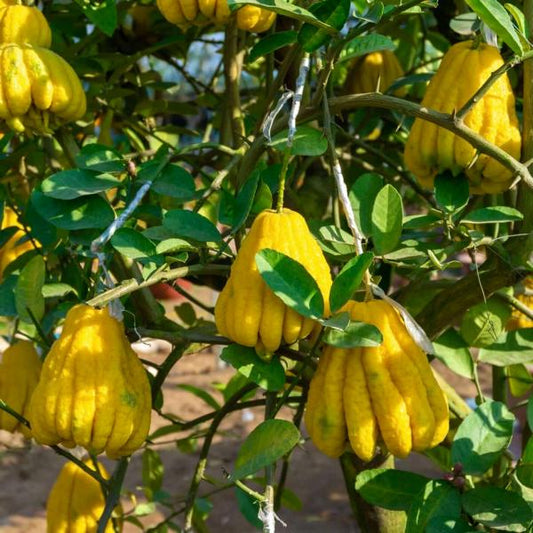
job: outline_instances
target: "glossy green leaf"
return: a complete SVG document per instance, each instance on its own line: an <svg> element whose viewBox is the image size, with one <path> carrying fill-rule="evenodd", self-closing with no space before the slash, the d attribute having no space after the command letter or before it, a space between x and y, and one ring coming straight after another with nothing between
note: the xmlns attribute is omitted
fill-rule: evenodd
<svg viewBox="0 0 533 533"><path fill-rule="evenodd" d="M465 474L480 475L486 472L502 454L512 440L514 416L503 403L489 400L477 407L460 425L454 438L452 446L452 463L461 463Z"/></svg>
<svg viewBox="0 0 533 533"><path fill-rule="evenodd" d="M392 251L396 248L399 243L402 231L403 213L403 208L401 195L398 192L392 185L388 184L383 187L377 195L372 210L372 236L377 253L382 255Z"/></svg>
<svg viewBox="0 0 533 533"><path fill-rule="evenodd" d="M415 473L391 469L385 469L374 469L364 470L357 475L355 487L361 496L369 503L390 510L408 510L415 498L424 488L429 480L425 477Z"/></svg>
<svg viewBox="0 0 533 533"><path fill-rule="evenodd" d="M354 213L357 225L366 237L372 236L372 209L377 195L383 187L383 178L377 174L373 173L365 173L358 177L351 188L349 193L349 197Z"/></svg>
<svg viewBox="0 0 533 533"><path fill-rule="evenodd" d="M330 293L330 307L332 312L339 310L353 295L355 291L360 285L363 279L364 274L372 263L374 255L370 252L366 252L361 255L353 258L346 264L335 278Z"/></svg>
<svg viewBox="0 0 533 533"><path fill-rule="evenodd" d="M503 333L495 342L486 347L480 349L478 357L479 360L496 366L504 366L523 363L528 363L533 361L533 328L526 328Z"/></svg>
<svg viewBox="0 0 533 533"><path fill-rule="evenodd" d="M493 297L470 308L463 317L461 324L461 335L470 346L481 347L489 346L495 342L503 331L511 312L508 305L497 297Z"/></svg>
<svg viewBox="0 0 533 533"><path fill-rule="evenodd" d="M350 322L343 332L336 329L328 329L324 335L323 340L325 343L339 348L372 347L378 346L384 341L381 333L377 327L373 325L361 322L350 321Z"/></svg>
<svg viewBox="0 0 533 533"><path fill-rule="evenodd" d="M300 441L300 434L294 423L283 420L274 419L264 421L249 434L239 451L235 464L235 468L230 479L237 480L255 473L263 468L272 464L292 450L292 448Z"/></svg>
<svg viewBox="0 0 533 533"><path fill-rule="evenodd" d="M316 318L321 317L324 311L324 300L315 279L309 274L303 265L280 252L270 249L264 249L256 254L256 263L263 279L274 293L288 306L305 317Z"/></svg>
<svg viewBox="0 0 533 533"><path fill-rule="evenodd" d="M391 50L395 50L396 46L390 37L376 33L370 33L370 34L359 36L348 42L345 46L340 57L339 63L370 53L378 51Z"/></svg>
<svg viewBox="0 0 533 533"><path fill-rule="evenodd" d="M45 300L42 292L44 284L46 271L44 259L41 255L36 255L23 268L19 276L15 290L15 300L17 313L21 321L32 324L34 320L40 321L43 317L45 312Z"/></svg>
<svg viewBox="0 0 533 533"><path fill-rule="evenodd" d="M79 168L103 173L110 172L119 172L124 171L125 163L121 154L117 151L109 147L95 143L86 145L82 148L75 158L76 163Z"/></svg>
<svg viewBox="0 0 533 533"><path fill-rule="evenodd" d="M232 233L235 234L245 223L251 211L260 180L260 172L255 169L240 189L235 199L233 214Z"/></svg>
<svg viewBox="0 0 533 533"><path fill-rule="evenodd" d="M152 191L158 194L171 197L178 200L187 201L195 198L196 194L194 179L188 171L176 164L168 164L160 171L151 188ZM157 166L159 166L159 162L156 160ZM141 178L141 172L138 177Z"/></svg>
<svg viewBox="0 0 533 533"><path fill-rule="evenodd" d="M530 507L518 493L509 491L499 487L493 486L481 486L465 492L462 497L462 504L465 511L475 520L488 527L503 531L521 532L527 530L533 519L533 513Z"/></svg>
<svg viewBox="0 0 533 533"><path fill-rule="evenodd" d="M156 254L156 247L150 240L137 231L130 228L119 228L111 239L112 246L120 253L126 257L135 260L152 256Z"/></svg>
<svg viewBox="0 0 533 533"><path fill-rule="evenodd" d="M508 379L510 393L515 397L520 397L527 393L533 387L533 377L531 373L524 364L513 364L505 367L505 374Z"/></svg>
<svg viewBox="0 0 533 533"><path fill-rule="evenodd" d="M49 197L61 200L70 200L83 196L97 193L120 186L120 181L109 174L98 174L92 171L77 169L72 169L59 172L51 176L42 182L41 189L44 194Z"/></svg>
<svg viewBox="0 0 533 533"><path fill-rule="evenodd" d="M450 328L443 333L440 337L433 341L434 353L437 358L443 362L446 366L459 375L470 379L474 379L474 364L468 345L455 329Z"/></svg>
<svg viewBox="0 0 533 533"><path fill-rule="evenodd" d="M117 7L115 0L102 0L98 3L94 2L88 2L81 0L76 0L76 2L90 21L107 36L112 36L117 27L118 23Z"/></svg>
<svg viewBox="0 0 533 533"><path fill-rule="evenodd" d="M220 356L221 359L229 364L241 374L264 389L272 391L279 390L285 384L285 372L283 366L278 358L274 358L270 361L266 361L258 356L254 348L245 347L237 344L231 344L223 349Z"/></svg>
<svg viewBox="0 0 533 533"><path fill-rule="evenodd" d="M472 211L465 216L462 220L462 222L467 223L479 224L500 223L518 221L523 220L523 214L516 209L505 206L489 206Z"/></svg>
<svg viewBox="0 0 533 533"><path fill-rule="evenodd" d="M291 154L305 156L319 156L326 152L328 144L327 140L322 131L305 125L298 128L294 137ZM288 130L284 130L273 136L270 145L273 148L281 151L285 150L287 142Z"/></svg>
<svg viewBox="0 0 533 533"><path fill-rule="evenodd" d="M163 227L173 233L174 237L189 239L201 242L218 242L222 238L218 230L214 224L204 216L189 210L171 210L166 213L163 220Z"/></svg>
<svg viewBox="0 0 533 533"><path fill-rule="evenodd" d="M253 62L262 57L279 49L296 42L297 38L297 32L293 30L284 31L275 33L262 38L253 47L250 51L248 57L248 62Z"/></svg>
<svg viewBox="0 0 533 533"><path fill-rule="evenodd" d="M465 175L461 174L455 177L448 170L435 177L435 198L439 206L445 211L449 213L453 213L465 207L469 199L469 186L468 181Z"/></svg>
<svg viewBox="0 0 533 533"><path fill-rule="evenodd" d="M215 410L219 410L221 407L219 403L215 399L212 395L202 388L194 386L190 384L183 383L177 385L178 388L188 392L192 394L200 399Z"/></svg>

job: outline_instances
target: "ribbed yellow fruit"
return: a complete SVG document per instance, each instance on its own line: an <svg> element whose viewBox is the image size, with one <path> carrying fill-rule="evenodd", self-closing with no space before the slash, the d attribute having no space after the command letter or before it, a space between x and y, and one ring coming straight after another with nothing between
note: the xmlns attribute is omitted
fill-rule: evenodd
<svg viewBox="0 0 533 533"><path fill-rule="evenodd" d="M0 43L29 44L46 48L50 47L52 38L51 30L46 19L40 10L36 8L22 5L10 5L4 6L0 5Z"/></svg>
<svg viewBox="0 0 533 533"><path fill-rule="evenodd" d="M349 444L358 457L365 461L371 461L381 441L393 455L404 458L413 450L420 451L436 446L445 438L449 427L449 415L446 397L438 385L425 355L410 336L400 315L390 304L380 299L363 303L349 302L343 309L350 313L351 319L375 325L382 333L383 341L380 347L344 349L327 346L320 358L317 370L310 384L305 420L306 426L312 441L325 454L332 457L339 457Z"/></svg>
<svg viewBox="0 0 533 533"><path fill-rule="evenodd" d="M3 279L5 270L13 261L26 252L34 249L34 245L30 240L20 241L24 238L26 234L23 230L23 226L19 222L16 214L10 207L5 207L1 227L2 230L10 227L15 227L20 228L0 249L0 280Z"/></svg>
<svg viewBox="0 0 533 533"><path fill-rule="evenodd" d="M258 353L274 353L282 343L291 344L309 335L313 329L314 321L299 314L285 305L269 288L263 280L258 270L255 260L256 253L265 248L273 249L282 253L301 263L316 281L323 297L327 314L329 291L332 283L329 267L317 243L311 234L303 216L285 207L282 212L266 210L259 214L255 220L237 255L228 280L216 303L215 312L215 322L220 333L237 343L250 347L256 347Z"/></svg>
<svg viewBox="0 0 533 533"><path fill-rule="evenodd" d="M80 81L74 70L64 59L48 49L27 44L2 44L0 48L0 119L4 120L11 129L20 132L27 130L39 133L48 133L63 123L79 119L86 113L86 96Z"/></svg>
<svg viewBox="0 0 533 533"><path fill-rule="evenodd" d="M72 462L68 462L62 469L52 488L47 501L46 509L47 533L93 533L97 531L98 522L105 508L105 499L100 484L91 476ZM109 479L109 475L102 464L98 463L98 470L103 479ZM114 529L111 520L106 524L105 533L113 533ZM90 460L83 461L89 468L94 469L94 463ZM122 525L118 524L119 531L122 531Z"/></svg>
<svg viewBox="0 0 533 533"><path fill-rule="evenodd" d="M227 0L157 0L158 7L163 15L168 21L184 30L193 25L201 26L210 23L220 25L224 25L229 22L231 15ZM275 12L263 9L256 6L247 5L236 11L236 23L239 29L259 33L266 31L271 27L277 17Z"/></svg>
<svg viewBox="0 0 533 533"><path fill-rule="evenodd" d="M99 310L84 304L75 306L68 312L61 335L53 345L45 360L40 380L31 400L29 416L34 438L41 444L52 445L61 443L68 447L78 445L95 454L105 451L109 457L114 458L131 454L143 444L149 430L151 410L151 395L149 382L142 364L125 336L123 324L111 316L107 309Z"/></svg>
<svg viewBox="0 0 533 533"><path fill-rule="evenodd" d="M533 328L533 320L517 309L513 308L511 316L508 321L506 327L508 331L525 328ZM533 294L522 293L515 296L518 300L529 308L533 313ZM525 288L528 292L533 293L533 276L528 276L524 281Z"/></svg>
<svg viewBox="0 0 533 533"><path fill-rule="evenodd" d="M432 189L435 176L445 170L449 170L455 175L464 171L470 183L470 192L474 194L497 193L509 188L513 180L512 172L492 158L477 151L471 144L447 130L417 117L413 124L405 148L404 157L406 166L424 187ZM458 111L476 92L495 70L503 65L503 60L497 48L483 43L476 44L473 40L454 44L445 55L435 75L430 82L422 102L423 107L447 113ZM515 101L508 77L506 73L498 78L464 118L465 125L515 158L520 159L521 139L515 108Z"/></svg>
<svg viewBox="0 0 533 533"><path fill-rule="evenodd" d="M10 346L3 353L0 362L0 399L20 415L27 419L31 395L38 384L42 363L32 343L28 341L20 341ZM26 437L32 437L29 428L7 412L0 410L0 429L12 432L20 432Z"/></svg>
<svg viewBox="0 0 533 533"><path fill-rule="evenodd" d="M394 52L387 50L370 53L355 59L352 64L346 78L345 87L345 92L352 94L366 93L371 92L386 92L391 85L399 78L403 76L404 72ZM394 92L394 95L399 96L405 95L405 88L400 88Z"/></svg>

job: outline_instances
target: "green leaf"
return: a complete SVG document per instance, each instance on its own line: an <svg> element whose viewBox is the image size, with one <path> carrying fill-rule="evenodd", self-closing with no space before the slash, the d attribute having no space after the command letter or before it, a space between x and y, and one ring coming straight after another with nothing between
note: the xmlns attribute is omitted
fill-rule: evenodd
<svg viewBox="0 0 533 533"><path fill-rule="evenodd" d="M477 530L472 527L467 521L462 518L449 518L440 516L436 516L428 522L425 533L475 533Z"/></svg>
<svg viewBox="0 0 533 533"><path fill-rule="evenodd" d="M196 194L195 183L193 178L189 172L180 166L173 164L167 164L158 174L151 188L152 191L158 194L171 197L183 201L187 201L195 198ZM149 162L155 161L154 166L159 167L161 161L153 160ZM143 177L139 172L139 180Z"/></svg>
<svg viewBox="0 0 533 533"><path fill-rule="evenodd" d="M350 5L350 0L327 0L311 5L310 10L317 19L325 22L331 27L341 31L349 15ZM309 53L313 52L319 48L331 38L330 32L321 28L317 28L316 25L306 23L301 28L298 35L298 41L304 50Z"/></svg>
<svg viewBox="0 0 533 533"><path fill-rule="evenodd" d="M19 276L15 290L15 300L17 312L21 321L28 323L33 324L30 312L34 319L39 321L43 318L45 311L45 304L44 297L42 293L46 271L44 259L41 255L36 255L23 268Z"/></svg>
<svg viewBox="0 0 533 533"><path fill-rule="evenodd" d="M54 298L63 297L70 293L75 293L73 294L78 295L76 289L70 285L65 283L51 283L42 286L42 294L44 298Z"/></svg>
<svg viewBox="0 0 533 533"><path fill-rule="evenodd" d="M255 473L261 469L272 464L292 450L292 448L300 441L300 433L293 423L283 420L272 419L264 421L251 432L246 439L240 449L235 464L235 469L231 477L232 480L238 480Z"/></svg>
<svg viewBox="0 0 533 533"><path fill-rule="evenodd" d="M495 342L503 331L511 312L509 306L497 297L493 297L470 308L463 317L461 325L461 335L468 344L472 346L479 347L489 346Z"/></svg>
<svg viewBox="0 0 533 533"><path fill-rule="evenodd" d="M527 393L533 385L533 377L530 372L524 364L513 364L505 367L505 375L507 376L509 385L509 390L514 397L520 397Z"/></svg>
<svg viewBox="0 0 533 533"><path fill-rule="evenodd" d="M232 229L232 234L235 234L245 223L251 211L259 183L260 179L260 173L256 168L245 182L239 191L235 199L234 205Z"/></svg>
<svg viewBox="0 0 533 533"><path fill-rule="evenodd" d="M533 431L533 395L529 397L527 407L527 418L529 429Z"/></svg>
<svg viewBox="0 0 533 533"><path fill-rule="evenodd" d="M483 224L494 223L500 223L518 221L523 219L523 214L519 211L513 208L505 206L491 206L474 210L467 215L462 220L462 222L467 223Z"/></svg>
<svg viewBox="0 0 533 533"><path fill-rule="evenodd" d="M236 486L235 491L239 511L250 524L261 532L263 523L258 517L260 506L259 502L246 492L240 488Z"/></svg>
<svg viewBox="0 0 533 533"><path fill-rule="evenodd" d="M325 22L318 18L310 11L285 0L228 0L228 5L231 11L235 11L244 5L251 5L270 10L282 15L316 26L323 29L332 35L336 35L338 33L337 29L330 26Z"/></svg>
<svg viewBox="0 0 533 533"><path fill-rule="evenodd" d="M533 437L530 437L528 441L519 463L516 469L516 475L519 481L524 485L529 488L533 488Z"/></svg>
<svg viewBox="0 0 533 533"><path fill-rule="evenodd" d="M17 312L15 300L15 288L17 284L18 276L11 275L4 279L0 286L0 317L14 316L17 315Z"/></svg>
<svg viewBox="0 0 533 533"><path fill-rule="evenodd" d="M358 177L351 188L349 194L350 202L354 211L356 222L358 226L366 237L371 237L372 233L372 209L377 195L383 187L383 179L378 174L372 173L365 173Z"/></svg>
<svg viewBox="0 0 533 533"><path fill-rule="evenodd" d="M77 166L81 169L86 169L97 172L123 172L125 166L123 158L119 152L106 146L98 144L90 144L83 147L79 153L77 154L75 159Z"/></svg>
<svg viewBox="0 0 533 533"><path fill-rule="evenodd" d="M374 33L356 37L347 43L344 48L337 64L372 52L388 50L395 50L396 46L390 37Z"/></svg>
<svg viewBox="0 0 533 533"><path fill-rule="evenodd" d="M272 291L288 306L305 317L318 318L324 314L324 300L316 281L307 271L303 265L282 253L271 249L263 249L256 254L256 263L263 279Z"/></svg>
<svg viewBox="0 0 533 533"><path fill-rule="evenodd" d="M382 469L364 470L358 474L356 479L355 488L364 499L369 503L390 510L408 510L416 496L422 491L429 480L425 477L415 473L391 469Z"/></svg>
<svg viewBox="0 0 533 533"><path fill-rule="evenodd" d="M513 430L514 416L502 402L486 401L469 414L460 425L452 443L452 463L462 463L465 474L480 475L487 471L501 455L511 441Z"/></svg>
<svg viewBox="0 0 533 533"><path fill-rule="evenodd" d="M320 323L323 327L327 327L341 331L345 331L350 323L350 317L348 312L342 312L332 316L325 319L321 319Z"/></svg>
<svg viewBox="0 0 533 533"><path fill-rule="evenodd" d="M524 51L521 40L514 27L511 19L508 13L498 0L466 0L467 5L473 10L488 27L492 30L518 55L522 55Z"/></svg>
<svg viewBox="0 0 533 533"><path fill-rule="evenodd" d="M120 253L126 257L135 260L152 256L156 254L156 248L154 244L139 232L130 228L119 228L111 239L112 246Z"/></svg>
<svg viewBox="0 0 533 533"><path fill-rule="evenodd" d="M153 500L153 494L161 489L163 480L164 468L159 453L147 447L143 452L142 457L142 473L143 487L145 490L145 494L148 500Z"/></svg>
<svg viewBox="0 0 533 533"><path fill-rule="evenodd" d="M453 18L450 22L449 25L452 30L460 35L468 36L472 37L475 32L479 30L480 22L478 17L475 13L471 12L465 12L467 13L462 13Z"/></svg>
<svg viewBox="0 0 533 533"><path fill-rule="evenodd" d="M293 139L291 154L305 156L319 156L326 152L328 145L327 140L322 131L312 127L303 125L305 126L299 126ZM273 136L271 141L270 146L275 149L283 152L286 148L288 134L288 130L284 130Z"/></svg>
<svg viewBox="0 0 533 533"><path fill-rule="evenodd" d="M221 407L219 403L215 399L213 396L203 389L189 384L178 384L177 387L188 392L189 392L205 402L205 403L211 407L215 410L219 410Z"/></svg>
<svg viewBox="0 0 533 533"><path fill-rule="evenodd" d="M271 391L275 391L281 389L285 382L285 371L279 359L275 358L268 362L260 358L257 354L254 348L245 347L237 344L231 344L223 349L220 356L221 359L229 364L241 374L264 389Z"/></svg>
<svg viewBox="0 0 533 533"><path fill-rule="evenodd" d="M433 341L434 355L440 360L449 368L457 374L470 379L474 379L474 366L472 357L467 344L455 329L451 328L443 333L440 337Z"/></svg>
<svg viewBox="0 0 533 533"><path fill-rule="evenodd" d="M510 3L505 3L504 6L509 13L510 13L519 29L519 36L524 43L524 40L527 44L527 40L525 37L528 31L527 28L527 22L524 13L516 6Z"/></svg>
<svg viewBox="0 0 533 533"><path fill-rule="evenodd" d="M403 208L401 195L398 192L392 185L388 184L383 187L377 195L373 206L371 218L372 222L372 235L375 247L377 252L382 255L392 251L396 248L400 240L402 231L403 213Z"/></svg>
<svg viewBox="0 0 533 533"><path fill-rule="evenodd" d="M353 258L345 265L336 277L331 288L330 295L330 306L333 313L340 309L352 296L355 291L361 284L364 274L372 263L374 255L370 252L366 252L361 255Z"/></svg>
<svg viewBox="0 0 533 533"><path fill-rule="evenodd" d="M31 197L32 205L40 216L53 225L61 229L70 230L93 229L102 229L107 227L114 219L114 212L110 205L102 198L96 195L86 196L71 200L59 200L47 197L40 190L33 190Z"/></svg>
<svg viewBox="0 0 533 533"><path fill-rule="evenodd" d="M98 3L94 2L87 2L83 0L76 0L76 2L90 21L105 34L110 37L113 35L118 23L117 8L115 0L102 0Z"/></svg>
<svg viewBox="0 0 533 533"><path fill-rule="evenodd" d="M533 513L530 507L519 494L494 486L481 486L465 492L462 497L462 504L465 511L475 520L488 527L506 531L519 532L526 531L528 527L533 519Z"/></svg>
<svg viewBox="0 0 533 533"><path fill-rule="evenodd" d="M97 193L120 186L120 181L109 174L99 174L86 170L74 169L59 172L51 176L42 182L41 188L43 193L49 197L61 200L70 200L83 196Z"/></svg>
<svg viewBox="0 0 533 533"><path fill-rule="evenodd" d="M445 211L449 213L454 213L465 207L469 199L469 186L468 181L465 175L461 174L455 177L448 170L435 177L435 198L439 206Z"/></svg>
<svg viewBox="0 0 533 533"><path fill-rule="evenodd" d="M482 348L479 352L478 360L497 366L505 366L513 364L528 363L533 361L533 328L525 328L503 333L496 342L487 347Z"/></svg>
<svg viewBox="0 0 533 533"><path fill-rule="evenodd" d="M219 242L222 238L217 228L211 221L199 214L188 210L171 210L166 213L163 220L163 227L173 233L175 237L190 239L201 242Z"/></svg>
<svg viewBox="0 0 533 533"><path fill-rule="evenodd" d="M351 321L343 332L336 329L328 329L324 335L323 339L325 343L340 348L371 347L379 346L383 342L383 338L379 329L373 325L361 322Z"/></svg>
<svg viewBox="0 0 533 533"><path fill-rule="evenodd" d="M428 482L422 490L414 499L412 504L409 509L407 518L406 529L409 533L426 533L428 524L431 520L444 519L455 519L460 517L461 509L461 496L458 490L450 484L443 481L433 480Z"/></svg>
<svg viewBox="0 0 533 533"><path fill-rule="evenodd" d="M292 30L275 33L262 38L259 41L250 51L248 57L248 62L253 62L260 58L265 56L279 49L296 42L297 38L297 31Z"/></svg>

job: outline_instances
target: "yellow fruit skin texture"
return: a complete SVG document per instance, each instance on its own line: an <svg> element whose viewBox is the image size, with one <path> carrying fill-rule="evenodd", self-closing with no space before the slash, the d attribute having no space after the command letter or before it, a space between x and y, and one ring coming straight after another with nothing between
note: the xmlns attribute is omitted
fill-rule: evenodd
<svg viewBox="0 0 533 533"><path fill-rule="evenodd" d="M72 462L68 462L62 469L48 497L46 509L47 533L96 533L99 519L105 507L105 501L100 484L92 477ZM98 468L103 478L109 480L109 476L103 465L98 464ZM105 527L105 533L114 533L113 524L110 520ZM92 461L86 459L84 462L89 468L94 469ZM121 524L118 531L122 530Z"/></svg>
<svg viewBox="0 0 533 533"><path fill-rule="evenodd" d="M410 336L399 313L385 301L374 300L366 303L349 302L343 310L350 313L351 319L375 325L382 333L383 341L380 347L344 349L327 346L320 359L317 370L310 384L305 420L306 426L312 441L322 452L331 457L337 457L342 454L348 441L356 454L364 461L371 461L381 440L393 455L404 458L413 450L420 451L437 446L445 437L449 428L449 415L446 397L438 385L425 355ZM334 420L335 432L330 431Z"/></svg>
<svg viewBox="0 0 533 533"><path fill-rule="evenodd" d="M23 227L18 221L16 213L7 206L4 210L4 214L1 229L4 229L15 226L15 227L22 228L14 234L0 249L0 280L3 279L6 268L17 258L26 252L34 249L32 242L28 240L21 243L18 242L27 234L23 231Z"/></svg>
<svg viewBox="0 0 533 533"><path fill-rule="evenodd" d="M507 331L512 331L525 328L533 328L533 320L517 309L513 308L511 316L508 321L506 327ZM533 295L529 294L518 294L516 297L519 301L525 305L531 310L533 310ZM524 280L525 288L529 291L533 291L533 276L530 276Z"/></svg>
<svg viewBox="0 0 533 533"><path fill-rule="evenodd" d="M10 407L18 413L27 418L28 414L30 398L38 382L42 366L41 361L32 343L28 341L20 341L7 348L1 356L0 365L0 398ZM12 432L20 432L26 437L31 437L31 432L27 427L5 411L0 411L0 429Z"/></svg>
<svg viewBox="0 0 533 533"><path fill-rule="evenodd" d="M52 37L51 30L46 19L38 8L20 5L0 6L0 43L9 43L22 44L26 43L41 47L50 48Z"/></svg>
<svg viewBox="0 0 533 533"><path fill-rule="evenodd" d="M488 156L477 152L467 141L432 123L417 118L413 124L405 147L404 158L407 167L424 187L432 189L435 176L446 169L451 171L454 175L464 171L470 183L470 192L476 194L497 193L508 189L513 181L512 172ZM496 69L504 63L497 48L483 43L475 46L472 40L454 44L444 56L438 70L430 82L421 104L424 107L447 113L459 110L475 93ZM464 120L465 125L515 158L520 159L521 139L515 108L515 101L508 77L505 73L490 88L480 101L475 104Z"/></svg>
<svg viewBox="0 0 533 533"><path fill-rule="evenodd" d="M347 75L345 86L345 92L352 94L358 94L378 91L383 93L392 85L395 80L403 76L404 72L395 54L389 50L374 52L358 58L354 61ZM394 92L394 96L404 96L406 92L405 88L400 88Z"/></svg>
<svg viewBox="0 0 533 533"><path fill-rule="evenodd" d="M165 18L170 22L185 30L191 25L201 26L211 23L218 25L224 25L228 23L231 17L231 12L228 5L227 0L157 0L157 6ZM255 6L248 5L239 9L236 13L236 19L237 27L242 30L259 33L266 31L271 27L275 20L276 16L275 12L259 8Z"/></svg>
<svg viewBox="0 0 533 533"><path fill-rule="evenodd" d="M86 96L78 76L66 61L48 49L27 44L1 44L0 49L0 119L4 119L9 127L18 132L29 130L40 134L49 133L59 126L66 122L77 120L86 113Z"/></svg>
<svg viewBox="0 0 533 533"><path fill-rule="evenodd" d="M29 417L34 437L39 443L48 445L61 444L70 447L78 444L96 455L104 451L111 459L131 454L143 444L149 430L151 410L151 395L149 382L143 366L127 340L122 323L110 316L107 309L98 310L82 303L74 307L68 312L61 335L53 345L45 360L40 380L31 400Z"/></svg>
<svg viewBox="0 0 533 533"><path fill-rule="evenodd" d="M310 335L315 321L305 318L286 306L268 287L260 275L255 260L256 253L265 248L273 249L282 253L301 263L318 284L325 302L325 313L329 314L328 298L331 285L331 277L329 267L317 243L311 234L303 216L285 207L281 213L271 210L266 210L260 213L255 220L237 255L228 280L216 303L215 312L215 322L220 333L239 344L250 347L255 347L258 352L274 353L282 343L291 344Z"/></svg>

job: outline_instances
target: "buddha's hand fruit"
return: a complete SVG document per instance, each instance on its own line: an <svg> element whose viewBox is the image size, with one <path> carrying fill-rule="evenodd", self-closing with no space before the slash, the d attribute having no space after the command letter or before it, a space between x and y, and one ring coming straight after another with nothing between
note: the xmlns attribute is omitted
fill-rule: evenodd
<svg viewBox="0 0 533 533"><path fill-rule="evenodd" d="M400 315L390 304L380 299L363 303L349 302L344 310L349 312L351 319L375 325L382 333L383 341L380 347L344 349L327 346L320 358L317 370L310 384L305 420L306 426L312 441L324 454L336 458L343 453L348 443L356 454L364 461L370 461L382 443L394 456L405 458L411 450L420 451L436 446L446 437L449 425L449 416L446 398L436 381L426 357L410 336Z"/></svg>
<svg viewBox="0 0 533 533"><path fill-rule="evenodd" d="M533 328L533 320L517 309L513 307L512 313L507 323L506 328L509 331L525 328ZM533 276L528 276L523 283L525 292L516 295L516 298L523 304L533 311Z"/></svg>
<svg viewBox="0 0 533 533"><path fill-rule="evenodd" d="M26 418L28 417L30 398L38 382L41 370L41 361L32 343L28 341L20 341L8 347L1 356L0 365L0 399L16 412ZM0 410L0 429L12 432L20 432L26 437L31 437L31 433L28 427L6 411Z"/></svg>
<svg viewBox="0 0 533 533"><path fill-rule="evenodd" d="M26 44L1 44L0 49L0 84L3 89L0 93L0 119L4 120L11 129L20 132L27 130L39 133L48 133L63 123L81 118L85 114L86 106L85 93L78 77L70 65L58 55L47 49Z"/></svg>
<svg viewBox="0 0 533 533"><path fill-rule="evenodd" d="M78 445L95 454L105 451L109 457L114 458L131 454L143 444L149 430L151 410L151 399L150 386L145 370L125 335L123 324L111 316L107 309L99 310L80 303L68 312L61 335L53 345L45 360L40 381L32 397L29 416L34 438L40 443L48 445L63 444L69 447Z"/></svg>
<svg viewBox="0 0 533 533"><path fill-rule="evenodd" d="M345 92L355 94L373 92L386 92L395 80L403 76L404 72L394 52L387 50L370 53L354 60L347 75L345 85ZM400 96L405 95L405 89L400 89L393 94Z"/></svg>
<svg viewBox="0 0 533 533"><path fill-rule="evenodd" d="M74 463L69 461L62 469L48 497L46 509L47 533L96 533L99 520L105 508L105 499L99 482ZM103 465L97 463L99 473L105 479L110 478ZM111 519L107 524L104 533L110 533L115 532ZM91 460L84 460L85 465L94 470L95 466ZM120 522L117 530L122 531Z"/></svg>
<svg viewBox="0 0 533 533"><path fill-rule="evenodd" d="M513 173L488 155L479 153L470 143L447 130L427 121L417 118L412 127L405 148L404 158L407 167L424 187L431 188L436 175L447 169L455 175L464 171L470 183L470 192L474 194L495 193L508 189L513 180ZM475 44L473 40L454 44L444 56L435 76L431 79L421 105L445 113L452 113L459 110L497 69L503 65L503 60L497 48L483 43ZM515 158L520 158L521 138L515 108L515 99L506 73L497 79L464 118L465 125Z"/></svg>
<svg viewBox="0 0 533 533"><path fill-rule="evenodd" d="M273 249L282 253L301 263L316 281L324 299L327 313L329 292L331 285L331 277L329 267L317 243L311 234L303 216L285 207L282 212L265 210L256 218L238 253L227 282L217 301L215 309L215 322L220 333L239 344L250 347L256 347L258 353L274 353L282 343L291 344L309 335L313 329L314 321L299 314L285 305L270 289L262 279L255 261L256 253L263 249Z"/></svg>
<svg viewBox="0 0 533 533"><path fill-rule="evenodd" d="M46 19L40 10L35 7L13 4L15 5L0 6L0 43L29 44L45 48L49 48L51 44L52 36L51 30Z"/></svg>
<svg viewBox="0 0 533 533"><path fill-rule="evenodd" d="M28 239L24 240L26 234L23 227L18 220L17 214L10 208L5 207L1 226L1 230L13 227L19 228L0 249L0 280L3 279L6 268L17 258L27 252L34 249L34 242Z"/></svg>

